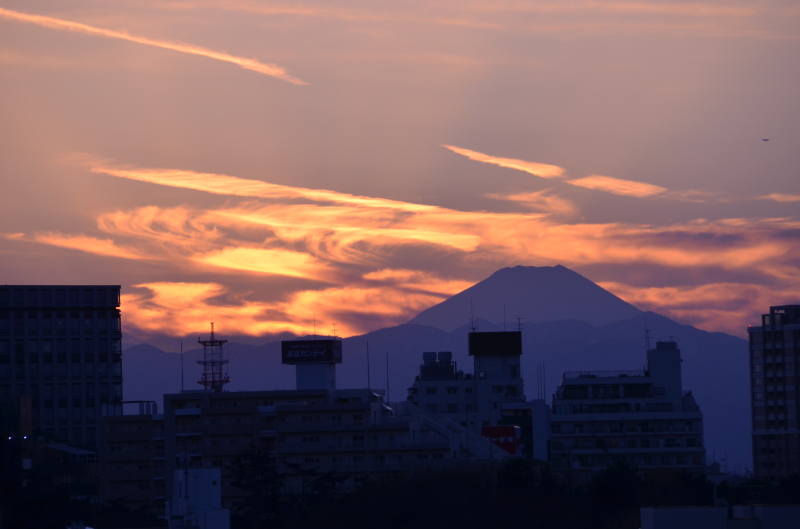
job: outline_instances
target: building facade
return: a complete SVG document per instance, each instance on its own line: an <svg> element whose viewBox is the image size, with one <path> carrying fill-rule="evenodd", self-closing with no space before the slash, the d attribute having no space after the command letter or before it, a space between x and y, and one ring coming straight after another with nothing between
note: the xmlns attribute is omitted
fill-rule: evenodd
<svg viewBox="0 0 800 529"><path fill-rule="evenodd" d="M773 481L800 472L800 399L798 371L800 364L800 305L772 306L769 313L762 315L761 325L748 327L749 343L752 415L753 468L756 477Z"/></svg>
<svg viewBox="0 0 800 529"><path fill-rule="evenodd" d="M646 371L569 372L565 374L553 397L550 421L551 431L551 460L555 468L578 474L590 474L620 460L642 470L663 469L675 469L702 472L706 469L702 414L692 394L682 389L680 352L675 342L658 342L656 348L648 351Z"/></svg>
<svg viewBox="0 0 800 529"><path fill-rule="evenodd" d="M121 333L120 314L120 286L0 286L0 401L16 415L15 423L20 434L42 436L64 442L94 446L101 415L111 407L118 407L122 400Z"/></svg>

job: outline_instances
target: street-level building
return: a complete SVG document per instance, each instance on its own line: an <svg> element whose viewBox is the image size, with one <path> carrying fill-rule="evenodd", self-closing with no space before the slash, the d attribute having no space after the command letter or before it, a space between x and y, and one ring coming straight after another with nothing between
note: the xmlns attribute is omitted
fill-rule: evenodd
<svg viewBox="0 0 800 529"><path fill-rule="evenodd" d="M120 321L120 286L79 285L55 286L14 285L0 287L0 402L6 411L15 415L14 426L17 434L42 436L59 442L95 446L101 414L110 407L115 408L122 400L121 330Z"/></svg>
<svg viewBox="0 0 800 529"><path fill-rule="evenodd" d="M680 351L674 341L658 341L655 349L648 350L646 370L640 371L566 372L553 397L550 421L551 431L551 461L555 468L578 474L588 475L615 462L624 462L645 471L655 469L677 469L703 473L705 466L705 455L702 412L690 391L684 391L682 385Z"/></svg>
<svg viewBox="0 0 800 529"><path fill-rule="evenodd" d="M800 393L798 386L800 379L798 372L800 365L800 305L770 306L770 313L762 315L761 325L748 327L749 340L752 417L753 466L755 477L774 481L800 472Z"/></svg>

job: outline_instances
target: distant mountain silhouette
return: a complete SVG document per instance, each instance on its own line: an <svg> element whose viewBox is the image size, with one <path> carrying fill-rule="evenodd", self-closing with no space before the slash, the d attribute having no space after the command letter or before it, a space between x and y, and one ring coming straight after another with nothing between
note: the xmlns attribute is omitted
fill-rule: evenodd
<svg viewBox="0 0 800 529"><path fill-rule="evenodd" d="M579 320L598 326L635 317L641 313L639 309L615 296L579 274L558 264L552 267L518 266L499 270L484 280L441 303L425 310L408 322L412 324L425 325L449 331L468 324L471 316L500 324L505 321L508 328L514 328L520 317L522 322L533 323L564 320Z"/></svg>
<svg viewBox="0 0 800 529"><path fill-rule="evenodd" d="M682 352L683 388L693 392L704 414L706 446L709 458L727 459L731 470L751 469L748 355L746 341L730 335L703 331L633 307L576 273L560 266L549 268L524 267L506 268L446 301L426 310L408 323L343 340L343 363L337 367L337 386L342 388L369 387L389 390L391 401L405 400L426 351L451 351L460 371L472 372L472 359L467 353L469 307L489 307L476 322L479 331L517 330L516 314L522 317L523 348L522 367L526 382L525 392L528 399L544 396L548 404L564 371L641 370L646 361L645 329L649 329L653 348L656 340L675 339ZM162 394L181 390L181 357L144 345L126 348L123 360L125 400L156 400L161 407ZM223 336L230 341L228 350L230 383L226 388L231 391L266 389L290 389L295 387L295 368L280 364L280 342L272 342L259 346L238 344L233 337ZM201 349L186 350L183 361L185 389L199 389ZM537 386L537 371L544 368L546 375L543 387ZM503 304L512 323L503 323Z"/></svg>

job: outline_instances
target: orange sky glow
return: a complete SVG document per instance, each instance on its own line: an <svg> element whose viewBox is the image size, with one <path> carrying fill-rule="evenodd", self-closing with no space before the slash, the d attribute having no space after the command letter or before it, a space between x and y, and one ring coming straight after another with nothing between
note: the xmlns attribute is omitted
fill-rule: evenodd
<svg viewBox="0 0 800 529"><path fill-rule="evenodd" d="M0 9L0 140L5 206L0 213L0 254L5 284L88 283L121 284L126 343L198 335L214 320L221 334L255 337L287 332L306 335L316 328L346 337L402 323L506 266L567 266L634 305L701 328L739 335L772 305L800 303L800 148L799 69L785 67L800 55L800 7L787 1L598 2L412 1L386 5L356 0L336 3L193 0L175 2L7 0Z"/></svg>

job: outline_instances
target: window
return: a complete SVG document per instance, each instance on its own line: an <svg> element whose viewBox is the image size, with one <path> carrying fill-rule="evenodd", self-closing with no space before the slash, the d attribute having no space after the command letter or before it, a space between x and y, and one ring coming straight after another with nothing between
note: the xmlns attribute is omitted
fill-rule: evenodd
<svg viewBox="0 0 800 529"><path fill-rule="evenodd" d="M437 388L435 387L430 387L426 388L426 394L431 395L435 395L437 392Z"/></svg>

